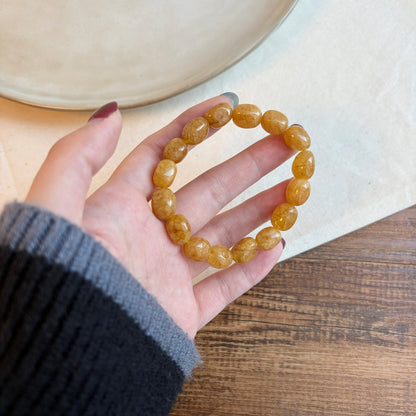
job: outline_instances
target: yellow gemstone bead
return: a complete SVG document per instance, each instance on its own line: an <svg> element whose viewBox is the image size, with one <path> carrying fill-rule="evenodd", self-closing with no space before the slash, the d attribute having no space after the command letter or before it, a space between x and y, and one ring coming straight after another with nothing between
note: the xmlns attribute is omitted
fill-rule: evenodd
<svg viewBox="0 0 416 416"><path fill-rule="evenodd" d="M284 133L283 137L285 142L287 146L295 150L299 150L301 151L306 149L310 147L311 141L308 133L304 130L302 126L298 125L293 125L287 129Z"/></svg>
<svg viewBox="0 0 416 416"><path fill-rule="evenodd" d="M191 229L188 221L182 214L177 214L172 216L167 220L166 225L166 229L169 236L173 242L179 245L185 244L191 237Z"/></svg>
<svg viewBox="0 0 416 416"><path fill-rule="evenodd" d="M297 218L298 213L296 207L288 203L284 203L277 206L273 212L271 218L271 222L274 227L279 230L285 231L291 228L294 224Z"/></svg>
<svg viewBox="0 0 416 416"><path fill-rule="evenodd" d="M188 122L183 129L182 133L182 137L185 143L192 145L200 144L207 136L209 131L209 123L205 118L201 117L197 117Z"/></svg>
<svg viewBox="0 0 416 416"><path fill-rule="evenodd" d="M192 237L188 242L184 244L184 252L187 257L193 260L198 261L202 261L207 260L211 247L209 243L206 239L199 237Z"/></svg>
<svg viewBox="0 0 416 416"><path fill-rule="evenodd" d="M310 195L311 187L309 182L305 179L301 179L293 178L289 183L286 189L286 199L289 204L294 205L301 205L306 202Z"/></svg>
<svg viewBox="0 0 416 416"><path fill-rule="evenodd" d="M272 227L267 227L258 232L256 236L256 241L259 248L263 250L269 250L275 247L281 240L281 233L276 228Z"/></svg>
<svg viewBox="0 0 416 416"><path fill-rule="evenodd" d="M158 188L153 194L151 203L152 205L152 210L154 214L158 219L163 220L167 219L175 213L176 209L176 197L174 193L170 189L166 188Z"/></svg>
<svg viewBox="0 0 416 416"><path fill-rule="evenodd" d="M233 122L238 126L242 128L253 128L259 125L261 121L262 114L260 109L256 106L252 104L238 104L234 109L232 114Z"/></svg>
<svg viewBox="0 0 416 416"><path fill-rule="evenodd" d="M235 244L231 251L234 261L238 263L246 263L252 260L257 255L258 249L257 244L255 239L251 237L246 237L241 240Z"/></svg>
<svg viewBox="0 0 416 416"><path fill-rule="evenodd" d="M231 252L226 246L217 245L212 247L208 256L208 262L211 266L215 268L222 269L228 267L232 263L233 259Z"/></svg>
<svg viewBox="0 0 416 416"><path fill-rule="evenodd" d="M301 179L308 179L312 177L315 169L315 161L314 156L312 152L308 150L305 150L298 153L293 162L292 167L292 172L295 177Z"/></svg>
<svg viewBox="0 0 416 416"><path fill-rule="evenodd" d="M225 103L220 103L215 106L209 110L204 114L204 118L208 121L209 125L214 128L219 128L223 126L229 122L231 118L232 114L232 108L229 104Z"/></svg>
<svg viewBox="0 0 416 416"><path fill-rule="evenodd" d="M278 111L274 110L267 110L263 115L261 119L261 124L264 130L269 133L273 135L279 135L283 133L287 129L288 123L288 118L282 113Z"/></svg>
<svg viewBox="0 0 416 416"><path fill-rule="evenodd" d="M167 159L162 159L158 164L153 174L153 182L155 186L163 188L167 188L172 184L177 172L177 168L175 162Z"/></svg>
<svg viewBox="0 0 416 416"><path fill-rule="evenodd" d="M174 138L168 143L164 149L163 155L164 159L168 159L174 161L172 162L178 163L184 159L187 154L188 150L188 147L186 143L180 138Z"/></svg>

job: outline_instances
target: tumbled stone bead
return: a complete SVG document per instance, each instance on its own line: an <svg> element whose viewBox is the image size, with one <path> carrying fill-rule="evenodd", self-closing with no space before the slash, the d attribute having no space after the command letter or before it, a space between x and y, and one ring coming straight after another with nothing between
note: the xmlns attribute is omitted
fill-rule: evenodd
<svg viewBox="0 0 416 416"><path fill-rule="evenodd" d="M293 178L289 183L286 189L286 200L289 204L296 205L300 205L304 204L309 197L311 189L310 184L306 179L301 179Z"/></svg>
<svg viewBox="0 0 416 416"><path fill-rule="evenodd" d="M191 237L191 229L188 221L182 214L177 214L172 216L167 220L166 225L166 229L169 236L173 242L179 245L185 244Z"/></svg>
<svg viewBox="0 0 416 416"><path fill-rule="evenodd" d="M187 257L195 261L202 261L207 260L211 247L209 243L206 239L199 237L192 237L188 242L183 245L184 252Z"/></svg>
<svg viewBox="0 0 416 416"><path fill-rule="evenodd" d="M297 218L298 213L296 207L288 203L282 203L276 207L272 214L271 218L271 222L274 227L279 230L285 231L291 228L294 224Z"/></svg>
<svg viewBox="0 0 416 416"><path fill-rule="evenodd" d="M256 241L259 248L263 250L269 250L275 247L281 240L281 236L280 231L273 227L267 227L258 232L256 236Z"/></svg>
<svg viewBox="0 0 416 416"><path fill-rule="evenodd" d="M233 259L231 252L226 246L221 245L217 245L212 247L208 256L208 262L211 266L215 268L222 269L228 267L232 263Z"/></svg>
<svg viewBox="0 0 416 416"><path fill-rule="evenodd" d="M163 154L164 159L168 159L174 161L172 162L178 163L184 159L187 154L188 150L188 147L186 143L180 138L174 138L165 146Z"/></svg>
<svg viewBox="0 0 416 416"><path fill-rule="evenodd" d="M200 143L207 137L209 130L209 123L205 118L201 117L197 117L188 122L183 129L182 133L182 137L186 144L195 145Z"/></svg>
<svg viewBox="0 0 416 416"><path fill-rule="evenodd" d="M215 106L209 110L204 114L204 118L208 121L209 125L214 128L219 128L223 126L229 122L231 118L232 112L232 107L227 103L220 103Z"/></svg>
<svg viewBox="0 0 416 416"><path fill-rule="evenodd" d="M311 141L308 133L304 130L302 126L296 124L291 126L285 131L283 136L285 142L287 146L295 150L299 150L301 151L306 149L310 147Z"/></svg>
<svg viewBox="0 0 416 416"><path fill-rule="evenodd" d="M162 159L158 164L153 174L153 182L155 186L163 188L167 188L172 184L177 172L177 168L175 162L167 159Z"/></svg>
<svg viewBox="0 0 416 416"><path fill-rule="evenodd" d="M153 194L151 202L153 212L156 217L161 220L166 220L175 213L176 209L176 197L174 193L170 189L166 188L158 188Z"/></svg>
<svg viewBox="0 0 416 416"><path fill-rule="evenodd" d="M262 114L260 109L256 106L252 104L238 104L234 109L232 113L232 118L234 123L238 126L242 128L253 128L259 125L261 121Z"/></svg>
<svg viewBox="0 0 416 416"><path fill-rule="evenodd" d="M312 177L315 169L315 161L314 156L312 152L308 150L305 150L298 153L294 160L292 164L292 172L295 177L301 179L308 179Z"/></svg>
<svg viewBox="0 0 416 416"><path fill-rule="evenodd" d="M257 255L258 249L257 244L255 239L251 237L246 237L241 240L235 244L231 251L234 261L238 263L246 263L252 260Z"/></svg>
<svg viewBox="0 0 416 416"><path fill-rule="evenodd" d="M261 119L261 124L264 130L269 133L273 135L279 135L283 133L287 129L288 123L288 118L282 113L278 111L274 110L267 110L263 115Z"/></svg>

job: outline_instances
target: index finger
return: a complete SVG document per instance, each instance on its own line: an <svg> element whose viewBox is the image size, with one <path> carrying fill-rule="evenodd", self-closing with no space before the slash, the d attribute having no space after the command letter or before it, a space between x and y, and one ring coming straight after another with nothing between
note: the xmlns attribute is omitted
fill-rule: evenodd
<svg viewBox="0 0 416 416"><path fill-rule="evenodd" d="M126 181L149 199L154 189L152 178L153 172L158 163L163 157L163 151L168 142L175 138L181 137L184 126L191 120L197 117L201 117L210 109L217 104L227 102L234 108L235 104L228 94L212 98L190 108L184 112L169 124L160 130L150 136L138 145L124 160L115 171L110 180L113 179ZM207 137L211 136L216 130L211 128Z"/></svg>

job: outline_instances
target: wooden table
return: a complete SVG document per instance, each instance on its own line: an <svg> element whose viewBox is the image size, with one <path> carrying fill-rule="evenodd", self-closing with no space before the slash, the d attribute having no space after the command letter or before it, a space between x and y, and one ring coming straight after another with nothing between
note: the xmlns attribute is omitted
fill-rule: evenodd
<svg viewBox="0 0 416 416"><path fill-rule="evenodd" d="M177 416L268 415L290 416L317 415L410 415L416 415L416 205L374 224L277 265L266 279L231 305L211 323L200 332L197 338L197 345L204 361L203 367L196 370L192 381L186 384L171 415Z"/></svg>

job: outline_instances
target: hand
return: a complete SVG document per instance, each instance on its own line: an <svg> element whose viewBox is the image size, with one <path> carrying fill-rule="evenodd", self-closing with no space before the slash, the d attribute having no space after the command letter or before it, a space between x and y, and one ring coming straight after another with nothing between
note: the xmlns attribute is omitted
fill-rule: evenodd
<svg viewBox="0 0 416 416"><path fill-rule="evenodd" d="M120 165L109 180L86 200L87 193L93 176L105 163L114 152L121 130L121 115L114 105L110 116L94 118L83 127L58 141L52 148L37 175L25 201L62 216L75 223L106 247L153 296L181 328L193 339L196 332L217 315L225 306L259 282L273 267L282 252L282 244L269 251L260 251L256 258L247 264L237 264L216 273L194 286L191 280L208 267L207 263L194 262L185 257L181 247L171 242L161 221L154 217L148 202L153 192L152 175L157 163L161 160L164 146L173 138L178 137L187 121L202 114L217 103L228 101L226 97L215 97L187 110L174 121L139 144ZM268 136L232 158L198 177L177 192L177 213L182 213L190 222L193 234L206 238L210 243L230 246L268 220L274 208L285 200L286 181L263 192L232 209L216 216L225 205L242 191L294 154L280 137Z"/></svg>

